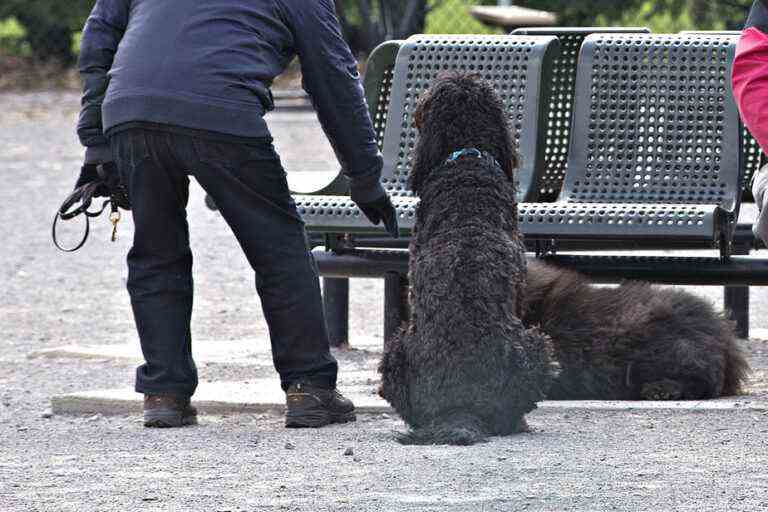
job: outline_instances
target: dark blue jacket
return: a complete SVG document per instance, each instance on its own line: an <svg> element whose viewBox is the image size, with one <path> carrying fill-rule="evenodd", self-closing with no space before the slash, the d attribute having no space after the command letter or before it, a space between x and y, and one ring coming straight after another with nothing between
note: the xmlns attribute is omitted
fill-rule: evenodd
<svg viewBox="0 0 768 512"><path fill-rule="evenodd" d="M84 84L84 91L78 131L81 142L88 148L86 160L91 162L111 159L106 136L110 129L127 122L150 122L246 137L263 137L270 134L262 116L273 107L270 87L273 79L282 72L297 54L300 60L305 89L312 99L322 125L351 183L353 200L370 201L384 194L379 182L382 164L354 58L342 36L332 0L97 0L83 32L79 65Z"/></svg>

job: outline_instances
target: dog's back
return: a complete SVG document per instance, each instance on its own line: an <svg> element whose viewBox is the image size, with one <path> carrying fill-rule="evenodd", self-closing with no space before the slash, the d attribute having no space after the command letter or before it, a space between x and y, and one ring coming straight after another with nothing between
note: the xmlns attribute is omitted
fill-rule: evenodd
<svg viewBox="0 0 768 512"><path fill-rule="evenodd" d="M520 319L520 291L525 279L524 247L515 228L515 186L498 169L470 161L447 167L423 186L422 205L417 213L416 232L411 247L410 272L413 318L410 328L401 340L408 364L415 370L410 379L408 402L411 415L405 418L415 429L402 441L416 443L472 444L490 434L508 434L524 429L523 415L533 409L536 402L542 399L552 377L549 341L535 330L526 330Z"/></svg>

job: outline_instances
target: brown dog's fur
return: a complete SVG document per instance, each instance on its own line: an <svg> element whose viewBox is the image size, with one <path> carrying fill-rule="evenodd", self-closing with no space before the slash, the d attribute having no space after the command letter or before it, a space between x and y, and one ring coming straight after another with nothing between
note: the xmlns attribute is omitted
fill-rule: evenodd
<svg viewBox="0 0 768 512"><path fill-rule="evenodd" d="M528 264L527 284L524 292L525 310L523 318L526 325L537 325L552 338L555 356L562 370L547 395L550 399L701 399L739 394L749 372L749 366L735 336L732 323L716 312L708 302L683 290L655 287L643 282L629 281L617 287L593 287L587 278L575 272L537 262Z"/></svg>

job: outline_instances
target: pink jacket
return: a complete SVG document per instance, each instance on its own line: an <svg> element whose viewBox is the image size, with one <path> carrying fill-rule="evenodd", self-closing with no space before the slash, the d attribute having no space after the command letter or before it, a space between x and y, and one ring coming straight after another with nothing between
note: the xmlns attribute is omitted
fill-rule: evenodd
<svg viewBox="0 0 768 512"><path fill-rule="evenodd" d="M755 138L764 152L768 152L768 34L767 36L768 10L764 2L756 1L753 6L750 17L738 43L732 71L732 81L734 96L744 123ZM762 169L753 176L752 193L759 211L757 218L753 225L753 231L755 236L768 243L768 182L768 169Z"/></svg>
<svg viewBox="0 0 768 512"><path fill-rule="evenodd" d="M768 36L755 27L751 27L744 30L738 44L732 72L732 79L734 95L743 121L760 145L764 152L768 152Z"/></svg>

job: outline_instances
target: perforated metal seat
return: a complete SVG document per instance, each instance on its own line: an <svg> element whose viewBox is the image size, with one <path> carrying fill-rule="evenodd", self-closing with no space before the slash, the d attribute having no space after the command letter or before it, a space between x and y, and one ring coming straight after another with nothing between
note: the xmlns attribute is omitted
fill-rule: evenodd
<svg viewBox="0 0 768 512"><path fill-rule="evenodd" d="M307 224L307 230L311 232L336 233L359 233L363 234L376 233L384 233L383 225L373 226L349 197L341 196L296 196L295 198L298 209ZM415 215L418 199L411 197L393 196L392 201L398 212L398 223L401 230L406 233L412 230L415 220Z"/></svg>
<svg viewBox="0 0 768 512"><path fill-rule="evenodd" d="M373 79L366 80L367 96L384 158L382 183L392 197L398 210L401 230L406 234L412 229L417 200L406 185L418 134L411 117L420 96L439 73L446 70L458 70L476 73L493 83L508 109L523 163L518 172L519 187L521 200L534 190L533 186L543 165L543 147L536 142L541 138L544 126L540 119L539 105L545 84L544 71L547 67L546 62L557 56L557 38L549 36L431 36L417 35L403 42L381 47L372 54L375 64ZM381 226L372 226L348 198L313 196L296 196L297 205L306 222L308 231L350 233L354 232L376 234L385 232Z"/></svg>
<svg viewBox="0 0 768 512"><path fill-rule="evenodd" d="M535 186L535 193L529 195L529 200L542 201L554 201L560 193L566 172L577 68L580 49L584 38L593 33L649 33L648 28L636 27L532 27L515 29L511 35L522 35L557 36L560 43L560 54L550 62L550 87L546 88L543 104L545 109L544 114L547 124L545 138L540 142L544 144L544 167Z"/></svg>
<svg viewBox="0 0 768 512"><path fill-rule="evenodd" d="M732 96L729 74L737 39L726 36L645 35L639 34L596 34L587 37L583 43L577 79L573 129L564 188L557 202L520 204L521 228L528 238L635 240L639 238L698 241L707 246L718 246L722 238L730 236L731 225L740 205L741 175L739 164L739 118Z"/></svg>

